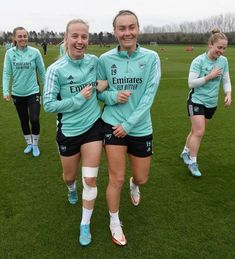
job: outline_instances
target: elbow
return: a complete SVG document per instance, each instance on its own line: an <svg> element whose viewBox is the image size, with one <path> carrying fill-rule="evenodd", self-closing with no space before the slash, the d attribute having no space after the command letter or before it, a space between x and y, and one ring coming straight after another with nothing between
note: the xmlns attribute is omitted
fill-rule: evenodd
<svg viewBox="0 0 235 259"><path fill-rule="evenodd" d="M49 104L51 103L44 103L43 106L45 112L55 112L55 111L51 105Z"/></svg>
<svg viewBox="0 0 235 259"><path fill-rule="evenodd" d="M195 87L192 81L188 81L188 85L190 89L194 88Z"/></svg>

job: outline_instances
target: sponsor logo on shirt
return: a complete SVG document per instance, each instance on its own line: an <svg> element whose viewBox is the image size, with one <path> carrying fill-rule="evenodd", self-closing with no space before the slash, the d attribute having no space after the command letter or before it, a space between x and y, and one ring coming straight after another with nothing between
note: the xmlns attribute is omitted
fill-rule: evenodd
<svg viewBox="0 0 235 259"><path fill-rule="evenodd" d="M117 90L137 90L138 84L141 84L143 82L143 78L129 77L124 77L120 78L114 77L112 79L112 83L115 87L116 85Z"/></svg>

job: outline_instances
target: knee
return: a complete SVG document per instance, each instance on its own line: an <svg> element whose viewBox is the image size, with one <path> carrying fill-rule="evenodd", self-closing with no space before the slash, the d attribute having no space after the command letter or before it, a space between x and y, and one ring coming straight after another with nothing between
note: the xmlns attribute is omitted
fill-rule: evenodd
<svg viewBox="0 0 235 259"><path fill-rule="evenodd" d="M97 196L97 191L98 193L96 185L90 185L88 184L92 184L96 183L95 180L91 180L88 178L84 178L82 179L83 185L83 191L82 196L83 200L92 201L90 200L95 200Z"/></svg>
<svg viewBox="0 0 235 259"><path fill-rule="evenodd" d="M116 188L119 189L123 186L124 182L125 181L124 176L120 176L114 175L116 176L109 176L109 183Z"/></svg>
<svg viewBox="0 0 235 259"><path fill-rule="evenodd" d="M71 174L69 174L63 173L63 179L65 182L66 183L73 183L75 181L75 177Z"/></svg>
<svg viewBox="0 0 235 259"><path fill-rule="evenodd" d="M85 177L83 178L85 183L85 184L91 187L95 187L96 185L96 177Z"/></svg>
<svg viewBox="0 0 235 259"><path fill-rule="evenodd" d="M202 138L205 132L205 129L203 128L199 128L201 129L197 129L193 131L193 135L197 137L198 138Z"/></svg>
<svg viewBox="0 0 235 259"><path fill-rule="evenodd" d="M146 177L136 178L134 178L134 183L137 185L143 185L147 183L148 179L147 175Z"/></svg>

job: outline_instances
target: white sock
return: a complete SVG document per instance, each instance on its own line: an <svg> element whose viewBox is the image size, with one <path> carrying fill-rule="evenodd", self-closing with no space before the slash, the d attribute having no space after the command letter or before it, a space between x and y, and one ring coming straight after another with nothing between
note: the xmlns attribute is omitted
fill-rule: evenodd
<svg viewBox="0 0 235 259"><path fill-rule="evenodd" d="M37 147L39 139L39 135L36 135L32 134L32 137L33 145L36 145Z"/></svg>
<svg viewBox="0 0 235 259"><path fill-rule="evenodd" d="M120 224L119 213L119 211L118 211L114 213L113 213L109 211L110 217L110 224L115 223L116 224Z"/></svg>
<svg viewBox="0 0 235 259"><path fill-rule="evenodd" d="M139 190L138 189L138 185L137 185L133 183L133 179L132 177L131 186L131 191L134 192L138 192Z"/></svg>
<svg viewBox="0 0 235 259"><path fill-rule="evenodd" d="M87 209L83 207L82 210L82 216L81 225L86 225L90 224L90 220L92 215L93 209Z"/></svg>
<svg viewBox="0 0 235 259"><path fill-rule="evenodd" d="M76 191L76 179L71 185L67 185L69 191L71 192Z"/></svg>
<svg viewBox="0 0 235 259"><path fill-rule="evenodd" d="M188 147L186 145L183 150L183 153L189 153L190 151Z"/></svg>
<svg viewBox="0 0 235 259"><path fill-rule="evenodd" d="M190 155L190 160L194 163L198 162L197 161L197 157L191 156Z"/></svg>
<svg viewBox="0 0 235 259"><path fill-rule="evenodd" d="M25 140L27 145L33 144L32 143L32 139L31 135L24 135Z"/></svg>

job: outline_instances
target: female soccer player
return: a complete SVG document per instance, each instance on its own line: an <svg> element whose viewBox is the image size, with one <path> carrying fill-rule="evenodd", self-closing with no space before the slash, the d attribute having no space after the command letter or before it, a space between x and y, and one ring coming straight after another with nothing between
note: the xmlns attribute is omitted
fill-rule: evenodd
<svg viewBox="0 0 235 259"><path fill-rule="evenodd" d="M39 113L40 115L40 95L39 86L37 78L37 70L39 74L42 82L44 84L45 76L45 69L42 57L38 49L28 46L28 32L22 27L18 27L13 30L13 38L15 46L6 51L3 70L3 97L6 101L10 101L12 97L15 106L21 123L21 126L27 146L24 150L25 154L32 152L34 157L40 156L40 151L38 145L40 130ZM11 96L9 88L11 78L12 76L12 83ZM29 124L29 120L31 124L31 128Z"/></svg>
<svg viewBox="0 0 235 259"><path fill-rule="evenodd" d="M138 205L140 201L140 195L139 186L147 182L150 167L152 151L152 125L150 112L150 108L152 104L159 85L160 75L160 61L157 53L153 51L140 47L137 43L137 39L139 34L139 22L137 16L132 12L128 10L122 10L114 18L113 23L114 33L119 43L118 47L102 55L100 59L98 73L98 78L104 80L108 80L109 88L98 96L105 104L104 110L102 116L104 123L104 138L109 176L109 180L107 188L106 195L110 217L110 228L113 242L121 246L126 245L127 242L121 226L119 217L120 195L125 176L126 166L126 155L128 155L131 167L132 176L130 179L130 192L131 200L134 206Z"/></svg>
<svg viewBox="0 0 235 259"><path fill-rule="evenodd" d="M100 114L100 109L96 95L96 76L98 59L95 55L84 54L88 45L89 33L89 25L81 19L72 20L67 24L65 36L65 48L67 53L49 67L46 74L46 80L44 90L44 108L46 112L55 112L58 114L57 119L57 134L56 138L63 170L63 178L68 188L68 199L71 204L75 204L78 200L76 188L76 176L80 160L82 161L82 174L83 192L82 196L83 202L82 218L80 226L80 233L79 242L83 247L91 243L90 222L97 193L96 178L97 178L102 149L102 137Z"/></svg>
<svg viewBox="0 0 235 259"><path fill-rule="evenodd" d="M214 29L208 41L208 52L200 55L193 60L190 69L188 81L190 90L187 102L188 114L191 120L191 131L187 137L185 146L181 154L181 157L186 165L188 165L189 170L193 176L198 177L202 175L198 167L197 160L197 156L201 141L204 134L207 122L212 118L216 110L217 106L219 91L219 87L222 80L225 97L224 102L225 106L230 106L232 101L231 96L231 87L228 64L227 58L223 56L228 43L227 37L218 29Z"/></svg>

